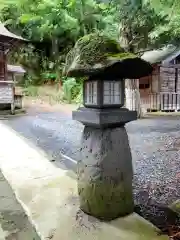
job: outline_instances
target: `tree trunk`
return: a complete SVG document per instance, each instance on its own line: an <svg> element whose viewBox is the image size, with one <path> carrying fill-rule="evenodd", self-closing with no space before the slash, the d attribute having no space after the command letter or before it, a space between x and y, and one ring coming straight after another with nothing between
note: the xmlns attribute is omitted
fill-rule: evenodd
<svg viewBox="0 0 180 240"><path fill-rule="evenodd" d="M82 27L83 33L83 35L86 35L87 33L86 27L84 21L84 16L85 2L84 0L81 0L81 4L80 7L81 5L80 14L80 19Z"/></svg>
<svg viewBox="0 0 180 240"><path fill-rule="evenodd" d="M140 118L142 116L141 105L139 89L139 81L138 79L134 80L126 79L125 84L126 103L126 108L128 108L130 110L136 110L138 114L138 118ZM119 26L119 30L120 34L119 39L120 45L126 49L126 51L133 52L134 52L134 48L132 44L132 34L131 27L126 24L126 21Z"/></svg>
<svg viewBox="0 0 180 240"><path fill-rule="evenodd" d="M60 76L59 65L59 60L58 62L59 53L59 42L57 38L55 37L53 37L52 40L52 60L54 61L55 65L56 78L55 80L56 82L60 82L61 81L60 78L61 74Z"/></svg>
<svg viewBox="0 0 180 240"><path fill-rule="evenodd" d="M142 116L141 102L140 98L139 85L139 81L137 78L136 80L126 79L125 83L125 87L126 101L125 107L129 109L129 110L133 110L137 111L138 114L138 118L141 118Z"/></svg>
<svg viewBox="0 0 180 240"><path fill-rule="evenodd" d="M52 37L52 59L55 60L56 60L57 54L59 53L58 48L58 39L56 37Z"/></svg>

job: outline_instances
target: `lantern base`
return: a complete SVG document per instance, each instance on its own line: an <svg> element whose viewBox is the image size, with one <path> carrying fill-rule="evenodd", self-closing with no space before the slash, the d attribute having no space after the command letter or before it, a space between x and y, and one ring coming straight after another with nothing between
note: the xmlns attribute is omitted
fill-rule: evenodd
<svg viewBox="0 0 180 240"><path fill-rule="evenodd" d="M129 110L125 108L113 109L114 108L108 109L102 109L88 108L82 107L77 110L73 112L72 116L74 120L76 120L80 122L86 126L91 126L97 128L112 128L124 126L127 123L131 121L137 120L137 112L135 111L129 111Z"/></svg>

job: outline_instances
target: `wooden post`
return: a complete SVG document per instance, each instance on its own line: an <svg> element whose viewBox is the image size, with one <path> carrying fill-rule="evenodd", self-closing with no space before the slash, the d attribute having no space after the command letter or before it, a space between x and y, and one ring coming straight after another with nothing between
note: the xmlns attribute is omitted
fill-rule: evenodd
<svg viewBox="0 0 180 240"><path fill-rule="evenodd" d="M177 89L178 77L178 68L175 68L175 93L177 93Z"/></svg>
<svg viewBox="0 0 180 240"><path fill-rule="evenodd" d="M11 105L11 114L14 115L15 113L15 105L14 101Z"/></svg>
<svg viewBox="0 0 180 240"><path fill-rule="evenodd" d="M12 96L13 94L12 98L11 109L11 114L14 115L15 113L15 86L13 81L12 88Z"/></svg>

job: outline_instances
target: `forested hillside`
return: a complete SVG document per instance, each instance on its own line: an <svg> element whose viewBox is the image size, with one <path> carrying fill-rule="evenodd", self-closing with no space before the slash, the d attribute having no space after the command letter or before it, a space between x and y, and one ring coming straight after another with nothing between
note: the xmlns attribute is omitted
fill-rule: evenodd
<svg viewBox="0 0 180 240"><path fill-rule="evenodd" d="M12 52L8 59L12 63L20 63L25 67L28 73L24 81L26 85L30 84L34 85L44 83L50 80L54 82L62 81L66 86L71 85L71 89L75 87L73 98L77 96L80 90L79 85L81 81L71 79L67 79L61 76L61 74L65 61L66 55L80 37L93 32L100 31L119 41L122 46L129 51L140 54L147 49L151 49L169 43L178 44L180 34L180 2L176 0L86 0L1 0L0 7L0 16L1 20L9 30L22 36L31 42L23 46L17 51Z"/></svg>

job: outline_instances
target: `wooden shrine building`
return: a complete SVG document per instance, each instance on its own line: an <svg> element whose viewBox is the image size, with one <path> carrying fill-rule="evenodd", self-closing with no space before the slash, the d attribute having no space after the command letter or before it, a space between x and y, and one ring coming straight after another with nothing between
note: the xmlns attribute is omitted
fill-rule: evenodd
<svg viewBox="0 0 180 240"><path fill-rule="evenodd" d="M145 60L149 62L153 65L154 69L153 74L142 79L139 79L139 88L141 101L141 105L145 112L146 111L180 111L180 46L175 46L170 45L161 49L145 52L142 57Z"/></svg>
<svg viewBox="0 0 180 240"><path fill-rule="evenodd" d="M2 23L0 23L0 105L7 104L11 104L11 112L14 113L15 105L15 88L13 79L9 79L9 73L7 59L8 52L15 48L19 46L19 44L21 44L26 41L26 40L21 37L14 34L8 31Z"/></svg>
<svg viewBox="0 0 180 240"><path fill-rule="evenodd" d="M180 111L180 46L169 45L161 49L158 49L145 52L141 57L143 59L151 63L154 69L151 75L145 77L140 79L135 80L136 84L136 88L139 88L140 100L141 104L141 108L143 112L156 111ZM128 97L128 104L129 102L128 108L132 110L137 110L136 102L135 97L135 88L132 87L132 89L128 89L130 93Z"/></svg>

